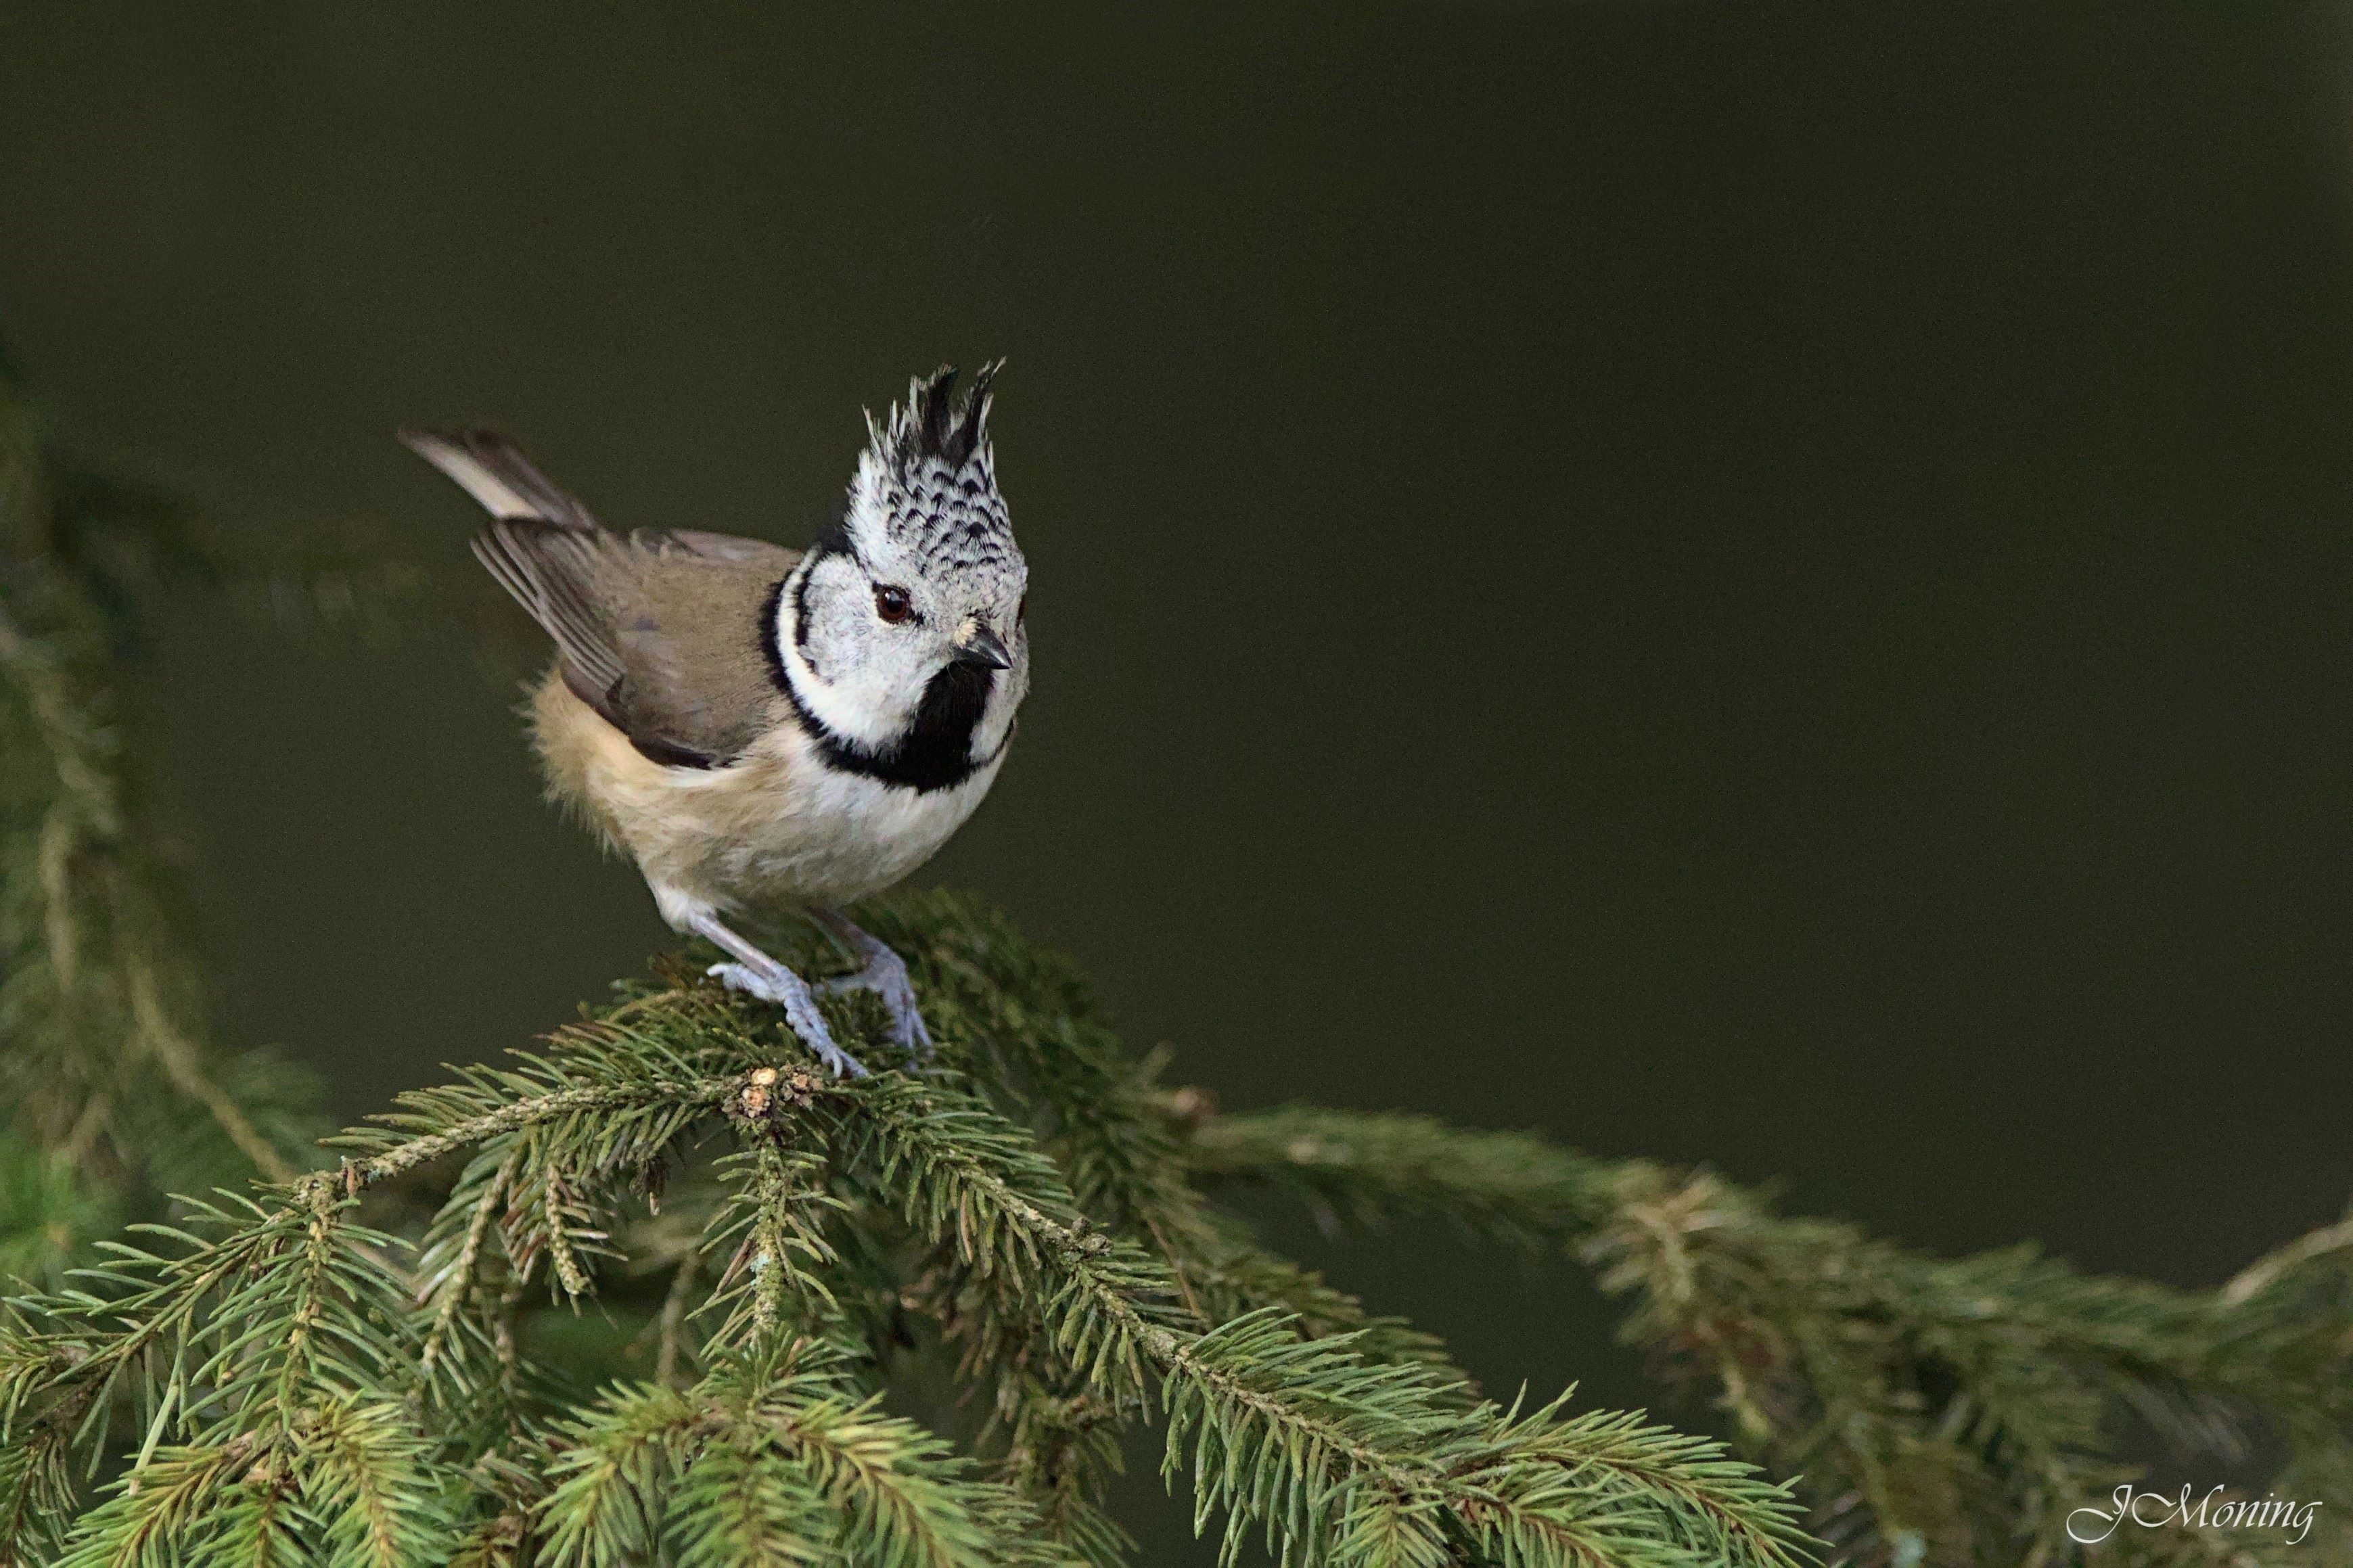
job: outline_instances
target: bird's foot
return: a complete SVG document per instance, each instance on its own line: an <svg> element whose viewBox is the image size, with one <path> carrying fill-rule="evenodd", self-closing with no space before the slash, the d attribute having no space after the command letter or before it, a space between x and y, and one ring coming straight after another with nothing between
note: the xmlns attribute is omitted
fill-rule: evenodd
<svg viewBox="0 0 2353 1568"><path fill-rule="evenodd" d="M860 946L868 963L857 973L818 982L815 989L828 995L860 990L875 992L892 1016L894 1043L923 1059L929 1059L935 1047L922 1017L918 1001L903 959L879 942L869 937Z"/></svg>
<svg viewBox="0 0 2353 1568"><path fill-rule="evenodd" d="M807 982L779 963L767 968L733 962L712 965L707 973L731 988L781 1006L794 1033L836 1076L868 1077L868 1068L835 1043Z"/></svg>

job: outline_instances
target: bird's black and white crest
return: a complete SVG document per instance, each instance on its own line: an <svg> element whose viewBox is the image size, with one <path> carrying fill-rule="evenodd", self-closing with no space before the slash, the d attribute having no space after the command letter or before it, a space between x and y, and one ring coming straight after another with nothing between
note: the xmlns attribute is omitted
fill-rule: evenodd
<svg viewBox="0 0 2353 1568"><path fill-rule="evenodd" d="M987 424L993 364L957 399L953 369L912 383L906 403L869 422L870 441L858 458L841 513L776 589L762 625L773 676L834 769L927 792L957 786L1001 753L1029 681L1028 641L1021 619L1028 574L997 485Z"/></svg>
<svg viewBox="0 0 2353 1568"><path fill-rule="evenodd" d="M962 398L955 396L957 370L945 366L930 377L911 380L907 400L881 419L868 415L869 444L859 458L845 512L832 537L818 542L870 558L883 554L886 542L919 562L927 572L961 575L978 583L1015 578L1024 570L997 481L987 422L997 362L983 366Z"/></svg>

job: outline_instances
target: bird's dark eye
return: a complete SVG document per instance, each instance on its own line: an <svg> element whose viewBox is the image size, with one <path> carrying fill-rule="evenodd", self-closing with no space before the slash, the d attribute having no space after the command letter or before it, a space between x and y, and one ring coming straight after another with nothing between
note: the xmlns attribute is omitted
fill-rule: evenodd
<svg viewBox="0 0 2353 1568"><path fill-rule="evenodd" d="M913 613L912 600L906 588L895 585L877 585L875 589L875 604L877 614L887 623L897 624L905 622Z"/></svg>

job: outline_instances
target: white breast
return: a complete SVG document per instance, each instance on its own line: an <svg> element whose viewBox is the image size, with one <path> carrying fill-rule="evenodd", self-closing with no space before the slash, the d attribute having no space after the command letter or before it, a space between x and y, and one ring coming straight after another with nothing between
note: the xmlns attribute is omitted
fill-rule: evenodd
<svg viewBox="0 0 2353 1568"><path fill-rule="evenodd" d="M728 879L762 897L782 892L796 900L839 905L894 886L931 858L974 812L993 784L1002 754L958 785L923 793L825 766L806 748L783 773L782 788L760 796L772 806L765 831L752 831L725 859Z"/></svg>

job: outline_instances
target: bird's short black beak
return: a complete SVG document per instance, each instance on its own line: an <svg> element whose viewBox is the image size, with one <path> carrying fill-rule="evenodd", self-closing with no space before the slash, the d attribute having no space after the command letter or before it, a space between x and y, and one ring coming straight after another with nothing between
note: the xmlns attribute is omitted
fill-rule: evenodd
<svg viewBox="0 0 2353 1568"><path fill-rule="evenodd" d="M956 662L989 669L1004 669L1010 667L1010 655L1003 641L987 626L976 623L969 634L958 639L955 658Z"/></svg>

